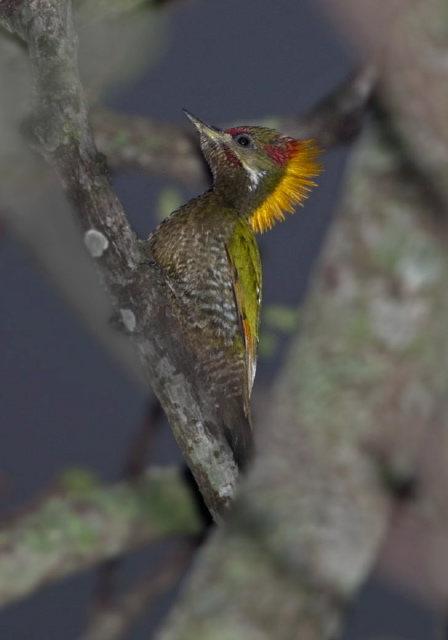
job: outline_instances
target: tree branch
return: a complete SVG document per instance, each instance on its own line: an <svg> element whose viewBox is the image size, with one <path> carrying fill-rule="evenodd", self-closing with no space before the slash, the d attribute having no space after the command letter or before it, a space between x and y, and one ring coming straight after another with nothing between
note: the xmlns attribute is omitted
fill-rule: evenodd
<svg viewBox="0 0 448 640"><path fill-rule="evenodd" d="M357 46L363 56L375 57L381 77L378 95L388 112L402 145L420 172L444 200L448 203L448 184L446 178L448 167L448 115L445 106L448 99L448 71L444 63L446 14L443 6L436 0L395 0L386 4L380 9L376 0L321 0L321 4L326 5L349 40Z"/></svg>
<svg viewBox="0 0 448 640"><path fill-rule="evenodd" d="M70 2L55 0L22 0L0 4L0 24L27 41L34 83L33 113L27 124L28 135L59 176L68 197L75 207L83 232L84 243L98 265L103 284L110 294L117 315L113 320L119 329L127 333L134 344L149 380L164 409L183 454L192 470L211 513L217 520L230 503L234 494L238 472L229 446L222 433L214 427L215 411L201 389L194 388L184 374L189 356L182 341L175 310L169 308L165 291L166 282L156 266L144 243L140 242L132 231L121 205L111 186L104 157L97 152L88 125L87 108L78 73L76 43Z"/></svg>
<svg viewBox="0 0 448 640"><path fill-rule="evenodd" d="M406 478L416 472L423 438L434 429L434 414L445 397L448 374L447 236L438 205L422 184L409 173L407 162L388 138L381 122L374 122L365 133L354 156L338 218L325 247L314 281L313 290L303 309L303 323L259 428L258 456L233 508L232 519L215 533L196 566L196 571L179 606L158 637L162 640L206 640L223 628L235 640L251 637L281 640L327 640L340 636L347 605L371 570L386 532L395 497L385 477ZM206 597L219 578L219 594L214 598Z"/></svg>
<svg viewBox="0 0 448 640"><path fill-rule="evenodd" d="M96 142L101 151L106 154L111 166L118 169L137 170L165 176L187 185L204 184L208 178L208 170L198 151L197 142L186 128L158 122L149 118L125 115L106 109L102 109L92 114L92 125ZM258 123L267 126L272 126L294 137L301 139L315 138L325 151L354 139L359 132L372 95L376 80L376 72L373 64L366 64L307 113L297 117L269 117Z"/></svg>
<svg viewBox="0 0 448 640"><path fill-rule="evenodd" d="M69 488L52 494L18 516L0 525L0 604L4 605L26 596L44 585L97 564L107 559L169 536L196 535L201 532L202 522L196 510L194 501L178 470L153 468L145 474L138 483L121 483L107 488L89 483L71 480Z"/></svg>
<svg viewBox="0 0 448 640"><path fill-rule="evenodd" d="M208 177L208 170L198 151L198 146L186 127L178 127L147 118L122 114L109 109L101 109L93 112L91 117L92 127L98 147L107 157L111 168L143 171L165 176L187 185L204 184Z"/></svg>

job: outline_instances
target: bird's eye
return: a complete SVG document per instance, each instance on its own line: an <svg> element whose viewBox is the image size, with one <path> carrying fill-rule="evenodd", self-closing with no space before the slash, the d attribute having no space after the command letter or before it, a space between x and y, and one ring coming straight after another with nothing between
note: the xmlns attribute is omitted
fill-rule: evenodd
<svg viewBox="0 0 448 640"><path fill-rule="evenodd" d="M253 145L252 141L250 137L244 134L240 134L235 137L235 140L240 146L245 147L249 147Z"/></svg>

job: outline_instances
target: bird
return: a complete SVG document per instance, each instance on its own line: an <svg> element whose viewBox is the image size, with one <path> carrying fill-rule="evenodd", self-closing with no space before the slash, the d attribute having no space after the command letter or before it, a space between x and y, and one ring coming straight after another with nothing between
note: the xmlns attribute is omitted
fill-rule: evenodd
<svg viewBox="0 0 448 640"><path fill-rule="evenodd" d="M198 131L201 149L212 175L212 186L170 214L149 236L148 243L153 258L166 280L171 304L181 320L182 339L189 357L185 373L207 398L214 411L214 420L231 449L238 468L243 471L253 456L254 443L250 398L256 372L262 283L261 259L255 235L271 228L306 199L322 167L318 157L321 151L314 140L297 140L270 128L255 126L240 126L224 129L209 125L185 110L186 115Z"/></svg>

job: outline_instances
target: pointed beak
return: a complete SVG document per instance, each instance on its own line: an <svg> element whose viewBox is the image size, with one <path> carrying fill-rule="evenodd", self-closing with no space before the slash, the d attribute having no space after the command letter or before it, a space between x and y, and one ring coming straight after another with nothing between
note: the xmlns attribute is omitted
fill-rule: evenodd
<svg viewBox="0 0 448 640"><path fill-rule="evenodd" d="M215 127L208 125L193 115L185 109L182 109L184 113L195 126L198 129L199 133L209 139L210 141L215 142L220 144L226 140L229 135L223 131Z"/></svg>

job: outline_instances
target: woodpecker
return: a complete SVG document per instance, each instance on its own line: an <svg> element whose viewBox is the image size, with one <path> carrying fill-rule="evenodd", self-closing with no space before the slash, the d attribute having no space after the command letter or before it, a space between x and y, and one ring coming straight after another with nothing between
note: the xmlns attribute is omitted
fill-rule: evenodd
<svg viewBox="0 0 448 640"><path fill-rule="evenodd" d="M242 126L221 130L207 124L185 111L199 133L202 152L212 172L213 182L210 188L175 211L153 231L148 240L151 253L166 278L170 299L182 321L183 340L190 357L190 364L184 374L193 378L216 410L216 423L223 432L240 470L245 467L253 451L253 433L250 404L250 397L256 370L260 307L262 291L262 269L255 234L264 232L305 200L322 166L317 158L320 150L312 140L301 141L264 127Z"/></svg>

